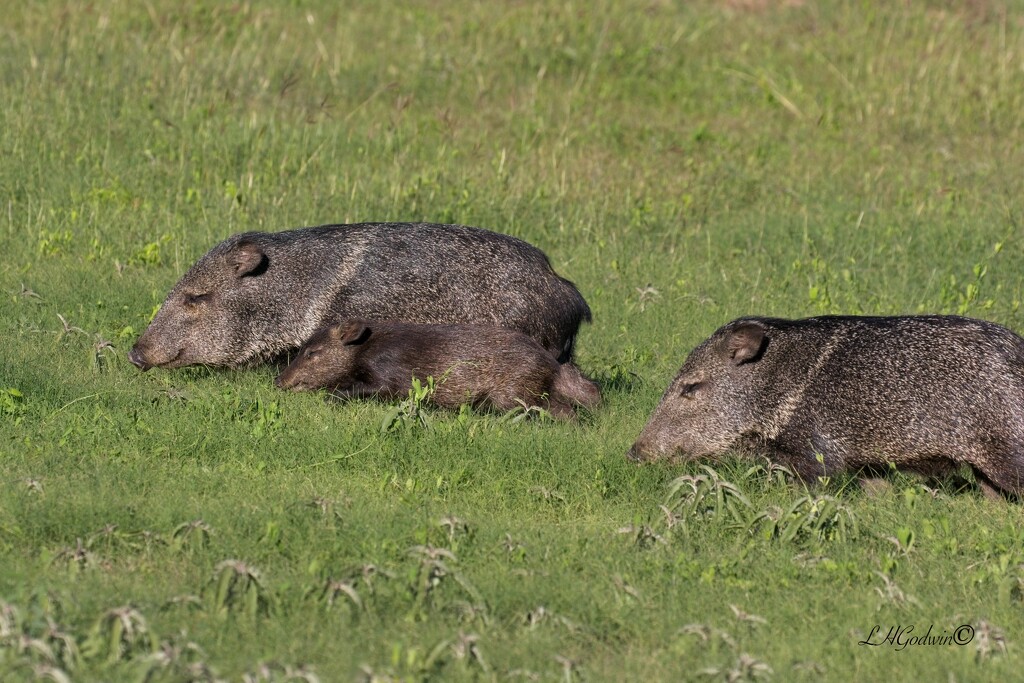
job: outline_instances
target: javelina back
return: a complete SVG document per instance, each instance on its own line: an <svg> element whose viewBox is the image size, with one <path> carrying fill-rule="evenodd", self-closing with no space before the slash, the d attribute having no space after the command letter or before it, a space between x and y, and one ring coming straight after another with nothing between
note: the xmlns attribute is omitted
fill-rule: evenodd
<svg viewBox="0 0 1024 683"><path fill-rule="evenodd" d="M432 376L436 382L432 401L442 407L455 408L465 403L507 411L521 404L544 407L556 418L574 418L574 404L593 408L600 403L599 389L572 364L562 365L534 339L512 330L489 326L455 326L351 320L322 329L300 350L296 358L274 381L278 387L296 390L329 388L337 398L377 397L391 399L407 395L413 377L423 381Z"/></svg>
<svg viewBox="0 0 1024 683"><path fill-rule="evenodd" d="M275 358L302 345L315 331L330 321L350 317L401 320L422 323L469 323L495 325L518 330L536 339L561 362L570 362L579 325L592 318L588 305L572 283L556 275L543 251L510 236L470 227L415 223L369 223L315 227L275 233L251 232L232 236L209 251L180 279L128 356L142 370L156 366L170 368L196 364L232 367Z"/></svg>
<svg viewBox="0 0 1024 683"><path fill-rule="evenodd" d="M742 318L725 325L692 351L628 454L639 461L674 455L686 458L714 457L731 448L760 450L808 480L845 470L878 469L891 463L902 469L939 475L964 462L971 466L983 484L1013 495L1024 491L1024 339L994 323L953 316L855 317L828 316L798 320Z"/></svg>

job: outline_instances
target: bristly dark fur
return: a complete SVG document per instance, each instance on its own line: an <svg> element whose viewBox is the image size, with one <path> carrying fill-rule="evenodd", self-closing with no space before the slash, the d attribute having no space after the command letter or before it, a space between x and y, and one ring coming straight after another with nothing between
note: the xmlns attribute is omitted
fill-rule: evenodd
<svg viewBox="0 0 1024 683"><path fill-rule="evenodd" d="M301 346L314 332L332 320L355 317L424 323L500 325L530 335L561 362L570 362L580 323L591 320L590 308L573 284L555 274L544 252L517 238L472 227L419 223L368 223L314 227L275 233L254 232L235 235L211 249L177 282L152 322L128 356L141 369L199 364L237 367L274 358Z"/></svg>
<svg viewBox="0 0 1024 683"><path fill-rule="evenodd" d="M299 390L327 388L340 398L367 398L396 399L407 395L413 377L425 382L429 376L435 380L435 391L430 400L441 407L456 408L464 403L506 411L519 406L546 408L555 418L575 418L574 405L592 408L600 403L599 388L570 363L561 364L535 340L519 332L493 326L433 325L352 319L326 328L313 336L275 381L280 388Z"/></svg>
<svg viewBox="0 0 1024 683"><path fill-rule="evenodd" d="M714 457L737 447L755 447L810 480L842 471L880 468L890 462L901 469L939 475L963 463L972 467L982 484L1016 496L1024 492L1024 338L994 323L960 317L931 315L927 316L865 317L828 316L798 320L742 318L725 325L692 351L628 455L635 459Z"/></svg>

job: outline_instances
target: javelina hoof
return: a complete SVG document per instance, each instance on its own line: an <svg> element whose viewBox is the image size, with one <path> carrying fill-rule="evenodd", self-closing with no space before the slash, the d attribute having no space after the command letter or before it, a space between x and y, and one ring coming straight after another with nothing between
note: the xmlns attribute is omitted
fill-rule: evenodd
<svg viewBox="0 0 1024 683"><path fill-rule="evenodd" d="M984 497L989 500L994 501L1007 499L1007 497L999 490L983 480L978 479L978 485Z"/></svg>

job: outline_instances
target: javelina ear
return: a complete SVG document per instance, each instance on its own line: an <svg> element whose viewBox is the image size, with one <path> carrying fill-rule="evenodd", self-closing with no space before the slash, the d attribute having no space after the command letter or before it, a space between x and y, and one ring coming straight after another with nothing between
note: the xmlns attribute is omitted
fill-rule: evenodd
<svg viewBox="0 0 1024 683"><path fill-rule="evenodd" d="M332 335L343 345L358 345L364 343L370 336L372 331L363 321L350 321L336 326L331 331Z"/></svg>
<svg viewBox="0 0 1024 683"><path fill-rule="evenodd" d="M755 322L747 322L739 325L731 331L727 344L728 355L734 365L739 365L757 360L760 356L767 340L765 327Z"/></svg>
<svg viewBox="0 0 1024 683"><path fill-rule="evenodd" d="M268 263L267 257L261 247L251 242L241 241L235 245L228 257L228 263L234 270L236 277L242 277L259 275L266 270Z"/></svg>

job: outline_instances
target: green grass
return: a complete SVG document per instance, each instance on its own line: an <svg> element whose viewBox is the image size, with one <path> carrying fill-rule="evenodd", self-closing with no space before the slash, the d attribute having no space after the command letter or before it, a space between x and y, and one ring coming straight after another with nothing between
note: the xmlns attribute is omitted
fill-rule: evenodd
<svg viewBox="0 0 1024 683"><path fill-rule="evenodd" d="M1024 544L1020 504L986 501L977 492L929 491L906 477L876 498L840 483L808 492L740 462L717 463L718 480L697 465L636 467L623 458L688 350L724 322L741 315L963 313L1024 330L1024 173L1024 12L1016 4L831 2L759 11L742 2L300 3L147 3L11 3L0 23L0 572L0 676L5 680L243 680L608 680L1012 680L1022 667ZM326 405L319 396L278 393L270 370L137 372L125 354L178 276L212 245L233 232L363 220L426 220L483 226L520 236L541 247L586 296L596 319L579 337L579 363L605 383L606 405L576 425L431 411L432 428L380 432L387 405ZM857 644L878 624L951 634L959 624L973 624L976 638L965 646L871 647Z"/></svg>

